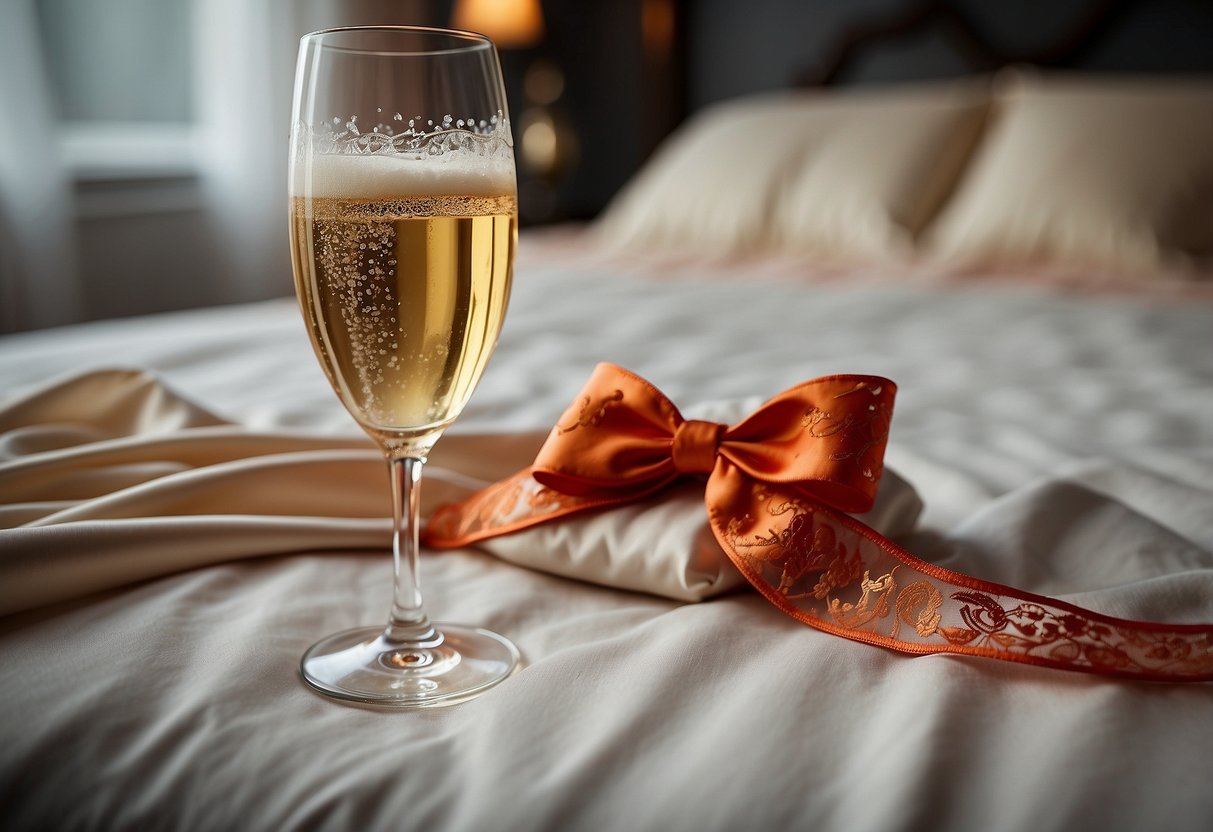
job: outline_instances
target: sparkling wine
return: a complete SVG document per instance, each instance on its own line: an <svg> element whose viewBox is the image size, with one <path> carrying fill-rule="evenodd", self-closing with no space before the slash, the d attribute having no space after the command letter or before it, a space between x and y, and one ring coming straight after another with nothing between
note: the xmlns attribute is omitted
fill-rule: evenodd
<svg viewBox="0 0 1213 832"><path fill-rule="evenodd" d="M425 434L445 427L459 414L477 383L496 344L508 302L517 225L516 199L510 186L493 188L494 179L452 165L397 162L391 175L371 178L367 159L342 160L343 176L313 176L311 193L291 197L291 230L297 292L315 350L338 396L363 427L384 442ZM351 196L316 195L317 191L355 193Z"/></svg>

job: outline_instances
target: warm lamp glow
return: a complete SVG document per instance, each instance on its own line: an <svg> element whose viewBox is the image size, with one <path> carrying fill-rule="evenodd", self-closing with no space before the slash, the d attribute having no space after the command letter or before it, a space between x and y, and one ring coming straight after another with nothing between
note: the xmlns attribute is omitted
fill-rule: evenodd
<svg viewBox="0 0 1213 832"><path fill-rule="evenodd" d="M452 15L452 25L456 28L478 32L490 37L499 48L520 48L534 45L543 37L544 25L539 0L457 0Z"/></svg>
<svg viewBox="0 0 1213 832"><path fill-rule="evenodd" d="M641 20L642 38L646 52L653 58L662 58L669 54L673 40L675 24L675 14L671 0L644 0L641 11Z"/></svg>

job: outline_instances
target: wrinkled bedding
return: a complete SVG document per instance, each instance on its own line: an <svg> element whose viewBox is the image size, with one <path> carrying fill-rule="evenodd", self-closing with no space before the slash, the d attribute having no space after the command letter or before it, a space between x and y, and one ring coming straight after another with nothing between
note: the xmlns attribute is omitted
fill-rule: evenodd
<svg viewBox="0 0 1213 832"><path fill-rule="evenodd" d="M189 535L121 539L86 488L32 497L12 467L45 449L7 423L0 444L5 530L0 531L0 595L21 597L0 621L0 793L6 828L271 829L1194 829L1213 825L1213 796L1207 787L1213 723L1213 686L1133 682L973 658L901 655L806 628L745 589L691 605L525 569L474 549L423 555L422 586L435 619L483 624L516 640L527 667L481 699L450 708L396 713L333 703L310 692L296 674L300 653L324 633L383 620L391 597L385 496L375 504L372 451L326 386L292 299L21 334L0 339L0 407L71 376L130 367L224 429L349 454L365 492L308 493L306 517L361 513L342 535L242 537L241 500L229 500L190 518ZM1213 621L1213 299L1146 292L1077 292L1031 279L939 283L892 273L808 280L761 262L729 261L705 273L543 255L524 246L505 334L479 391L434 455L433 467L474 476L493 475L555 421L598 361L613 361L650 379L680 405L759 400L812 376L843 371L888 376L900 385L886 463L917 489L925 508L905 546L921 558L970 575L1057 597L1112 615L1189 623ZM270 477L249 512L274 512Z"/></svg>

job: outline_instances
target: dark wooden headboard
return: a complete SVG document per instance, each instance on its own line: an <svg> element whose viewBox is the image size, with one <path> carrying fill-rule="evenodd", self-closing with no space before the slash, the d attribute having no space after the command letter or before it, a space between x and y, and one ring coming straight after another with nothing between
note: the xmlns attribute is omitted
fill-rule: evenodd
<svg viewBox="0 0 1213 832"><path fill-rule="evenodd" d="M889 42L930 31L934 31L971 72L991 72L1004 67L1029 65L1049 69L1080 69L1086 67L1086 59L1143 4L1143 0L1091 0L1087 9L1081 9L1065 29L1041 43L1019 48L1005 46L991 37L974 15L963 6L948 0L913 0L887 14L856 22L846 28L836 44L827 51L823 58L802 70L794 80L796 86L806 87L834 85L845 78L850 67L868 50L876 49ZM1209 45L1210 66L1213 67L1213 41Z"/></svg>
<svg viewBox="0 0 1213 832"><path fill-rule="evenodd" d="M1029 64L1048 69L1064 69L1095 73L1213 73L1213 0L862 0L681 0L685 23L686 113L691 113L711 103L745 94L806 85L854 86L928 80L995 71L1003 66Z"/></svg>

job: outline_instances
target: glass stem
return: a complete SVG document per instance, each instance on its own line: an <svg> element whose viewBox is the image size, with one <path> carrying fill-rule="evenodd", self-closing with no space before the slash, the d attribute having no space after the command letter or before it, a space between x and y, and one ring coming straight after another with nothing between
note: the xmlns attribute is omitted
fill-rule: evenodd
<svg viewBox="0 0 1213 832"><path fill-rule="evenodd" d="M390 472L393 502L393 515L394 597L389 621L383 637L391 643L420 648L436 647L443 641L442 637L429 620L423 608L419 579L419 531L420 487L424 458L406 456L388 459Z"/></svg>

